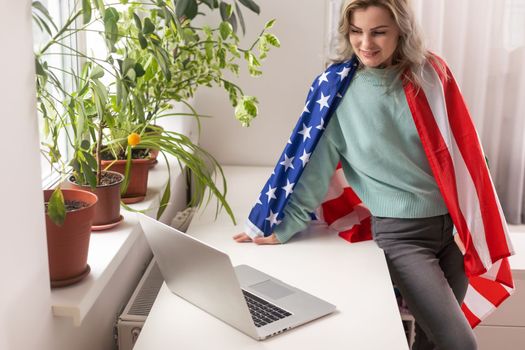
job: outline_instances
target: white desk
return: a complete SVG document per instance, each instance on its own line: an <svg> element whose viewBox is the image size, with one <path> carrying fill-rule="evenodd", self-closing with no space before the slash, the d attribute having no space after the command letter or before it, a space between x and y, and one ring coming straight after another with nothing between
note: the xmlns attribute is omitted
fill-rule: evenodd
<svg viewBox="0 0 525 350"><path fill-rule="evenodd" d="M214 205L196 214L188 230L190 234L228 253L234 265L248 264L337 305L337 311L333 314L261 342L256 341L188 303L172 293L163 285L133 350L180 349L184 350L207 349L245 350L252 349L318 349L395 350L408 348L390 280L383 252L372 241L351 244L338 237L335 233L321 228L312 229L295 237L288 244L273 246L259 246L250 243L240 244L230 239L233 234L242 231L242 221L235 227L224 212L214 221ZM272 169L252 167L229 167L224 167L229 186L228 199L238 220L243 221Z"/></svg>

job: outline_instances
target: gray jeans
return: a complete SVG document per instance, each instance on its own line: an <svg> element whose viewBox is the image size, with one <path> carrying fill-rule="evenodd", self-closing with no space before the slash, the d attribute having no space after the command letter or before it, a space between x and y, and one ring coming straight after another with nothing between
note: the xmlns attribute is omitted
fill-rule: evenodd
<svg viewBox="0 0 525 350"><path fill-rule="evenodd" d="M374 240L385 254L391 278L401 293L416 321L416 337L412 350L418 350L466 350L477 349L475 336L460 307L466 292L468 281L464 271L463 256L454 241L452 234L453 225L451 217L447 214L428 218L407 219L376 217L372 217L372 232Z"/></svg>

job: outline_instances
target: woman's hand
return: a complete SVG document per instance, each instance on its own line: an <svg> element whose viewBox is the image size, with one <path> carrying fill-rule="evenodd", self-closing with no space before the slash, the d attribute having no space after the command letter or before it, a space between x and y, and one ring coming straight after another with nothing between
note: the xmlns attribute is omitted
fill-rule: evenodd
<svg viewBox="0 0 525 350"><path fill-rule="evenodd" d="M252 242L259 245L280 244L281 244L278 240L275 234L266 237L260 236L255 237L253 240L246 233L242 232L232 237L234 240L239 243L248 242Z"/></svg>

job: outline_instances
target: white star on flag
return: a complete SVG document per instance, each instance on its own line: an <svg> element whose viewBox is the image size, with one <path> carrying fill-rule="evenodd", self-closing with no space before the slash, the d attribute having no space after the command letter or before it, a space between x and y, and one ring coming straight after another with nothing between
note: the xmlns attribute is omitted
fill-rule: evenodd
<svg viewBox="0 0 525 350"><path fill-rule="evenodd" d="M330 95L326 96L325 97L322 91L321 94L321 98L317 101L316 101L320 106L320 111L322 111L324 107L328 108L329 107L328 102Z"/></svg>
<svg viewBox="0 0 525 350"><path fill-rule="evenodd" d="M340 76L341 80L341 81L348 76L349 72L350 72L350 68L346 67L341 71L336 73Z"/></svg>
<svg viewBox="0 0 525 350"><path fill-rule="evenodd" d="M324 82L328 82L328 81L327 77L330 72L325 72L323 73L322 73L318 80L318 85L321 85L323 81Z"/></svg>
<svg viewBox="0 0 525 350"><path fill-rule="evenodd" d="M303 135L303 142L307 139L311 137L310 135L310 131L312 127L307 127L306 124L303 123L303 129L297 133Z"/></svg>
<svg viewBox="0 0 525 350"><path fill-rule="evenodd" d="M268 197L268 204L271 200L272 199L276 199L275 192L277 188L278 187L272 188L270 184L269 186L269 190L266 193L266 194Z"/></svg>
<svg viewBox="0 0 525 350"><path fill-rule="evenodd" d="M309 162L311 153L306 153L306 150L303 150L303 154L300 158L303 164L303 167Z"/></svg>
<svg viewBox="0 0 525 350"><path fill-rule="evenodd" d="M279 163L285 167L285 171L287 171L290 166L293 170L294 168L293 163L294 157L289 158L285 153L284 155L285 159L281 162Z"/></svg>
<svg viewBox="0 0 525 350"><path fill-rule="evenodd" d="M319 130L323 130L325 129L324 124L324 118L321 118L321 121L320 124L315 128Z"/></svg>
<svg viewBox="0 0 525 350"><path fill-rule="evenodd" d="M280 223L281 221L276 219L279 214L277 211L277 213L273 213L273 212L270 208L270 215L265 219L268 221L270 221L270 223L272 226Z"/></svg>
<svg viewBox="0 0 525 350"><path fill-rule="evenodd" d="M281 187L286 193L285 197L287 198L292 192L293 194L293 187L295 183L290 183L288 179L287 178L287 182L286 186L282 187Z"/></svg>
<svg viewBox="0 0 525 350"><path fill-rule="evenodd" d="M308 106L310 102L311 101L307 101L305 105L302 113L304 114L305 113L310 113L310 109L309 111Z"/></svg>

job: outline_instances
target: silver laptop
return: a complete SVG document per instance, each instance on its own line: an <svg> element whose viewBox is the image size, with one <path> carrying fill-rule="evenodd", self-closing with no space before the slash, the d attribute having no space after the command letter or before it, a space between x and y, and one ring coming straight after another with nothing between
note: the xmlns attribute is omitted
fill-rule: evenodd
<svg viewBox="0 0 525 350"><path fill-rule="evenodd" d="M262 340L331 313L335 310L335 306L246 265L233 266L228 255L186 234L142 214L138 214L141 225L162 274L169 289L175 294L251 337L258 340Z"/></svg>

